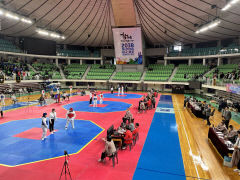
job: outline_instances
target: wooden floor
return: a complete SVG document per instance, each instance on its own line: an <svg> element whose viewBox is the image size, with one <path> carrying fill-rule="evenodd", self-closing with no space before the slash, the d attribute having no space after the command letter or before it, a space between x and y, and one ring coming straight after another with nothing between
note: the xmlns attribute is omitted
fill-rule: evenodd
<svg viewBox="0 0 240 180"><path fill-rule="evenodd" d="M172 95L175 112L176 119L178 126L179 137L186 176L189 176L185 179L193 179L193 177L206 179L221 180L239 180L240 178L237 173L233 172L233 168L230 168L223 166L223 160L219 154L218 154L214 148L208 141L208 127L206 122L201 119L195 117L192 113L188 112L188 110L183 108L184 95ZM214 116L214 120L210 122L216 125L220 123L222 119L220 111L219 113L217 110ZM229 122L237 129L240 129L240 125L233 120Z"/></svg>

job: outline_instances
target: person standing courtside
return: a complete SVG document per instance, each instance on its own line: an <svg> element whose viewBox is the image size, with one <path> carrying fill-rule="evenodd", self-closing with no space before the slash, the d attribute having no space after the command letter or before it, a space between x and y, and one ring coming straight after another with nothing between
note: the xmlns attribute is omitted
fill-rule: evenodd
<svg viewBox="0 0 240 180"><path fill-rule="evenodd" d="M75 128L74 125L74 120L76 116L75 111L73 111L73 108L70 108L66 115L67 121L65 127L66 131L67 129L70 121L72 125L73 130Z"/></svg>
<svg viewBox="0 0 240 180"><path fill-rule="evenodd" d="M1 105L0 104L0 110L1 116L3 119L3 109Z"/></svg>
<svg viewBox="0 0 240 180"><path fill-rule="evenodd" d="M209 118L210 118L211 114L211 107L212 106L208 105L205 111L206 115L207 125L211 125Z"/></svg>
<svg viewBox="0 0 240 180"><path fill-rule="evenodd" d="M225 111L223 117L224 115L224 119L225 121L224 122L226 126L227 130L228 129L229 123L231 119L231 112L228 107L225 107Z"/></svg>
<svg viewBox="0 0 240 180"><path fill-rule="evenodd" d="M111 90L111 94L113 94L113 91L114 89L112 85Z"/></svg>
<svg viewBox="0 0 240 180"><path fill-rule="evenodd" d="M121 89L122 93L120 94L124 95L124 86L122 85Z"/></svg>
<svg viewBox="0 0 240 180"><path fill-rule="evenodd" d="M0 96L1 100L1 106L5 106L5 96L2 92Z"/></svg>
<svg viewBox="0 0 240 180"><path fill-rule="evenodd" d="M47 127L47 113L43 113L42 120L42 124L41 125L43 133L42 134L42 139L43 141L46 137L47 131L48 128Z"/></svg>
<svg viewBox="0 0 240 180"><path fill-rule="evenodd" d="M92 94L91 90L89 96L90 100L89 98L89 103L91 106L92 102Z"/></svg>
<svg viewBox="0 0 240 180"><path fill-rule="evenodd" d="M54 132L54 124L56 120L57 116L56 118L56 114L55 109L52 109L52 112L50 113L49 120L49 129L51 134L55 133Z"/></svg>
<svg viewBox="0 0 240 180"><path fill-rule="evenodd" d="M118 96L120 96L121 90L120 84L118 87Z"/></svg>

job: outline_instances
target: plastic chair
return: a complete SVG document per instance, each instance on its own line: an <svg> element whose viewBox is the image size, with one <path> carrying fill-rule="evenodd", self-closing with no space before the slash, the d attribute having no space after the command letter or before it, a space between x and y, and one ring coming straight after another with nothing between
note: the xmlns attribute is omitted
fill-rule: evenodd
<svg viewBox="0 0 240 180"><path fill-rule="evenodd" d="M136 133L133 137L133 146L135 146L137 141L139 140L139 133Z"/></svg>
<svg viewBox="0 0 240 180"><path fill-rule="evenodd" d="M113 167L115 167L115 157L117 161L117 165L118 163L118 151L114 152L116 153L112 153L114 154L110 156L106 156L110 159L109 160L113 159L112 160Z"/></svg>

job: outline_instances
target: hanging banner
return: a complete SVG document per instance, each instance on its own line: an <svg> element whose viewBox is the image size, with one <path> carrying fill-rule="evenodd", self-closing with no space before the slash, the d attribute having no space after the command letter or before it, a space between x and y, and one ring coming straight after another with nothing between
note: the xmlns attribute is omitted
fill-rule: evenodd
<svg viewBox="0 0 240 180"><path fill-rule="evenodd" d="M238 85L231 84L227 84L226 87L227 92L235 93L236 94L240 94L240 86Z"/></svg>
<svg viewBox="0 0 240 180"><path fill-rule="evenodd" d="M115 58L116 64L142 64L142 43L141 28L139 27L136 27L132 28L113 28L114 43L115 49Z"/></svg>

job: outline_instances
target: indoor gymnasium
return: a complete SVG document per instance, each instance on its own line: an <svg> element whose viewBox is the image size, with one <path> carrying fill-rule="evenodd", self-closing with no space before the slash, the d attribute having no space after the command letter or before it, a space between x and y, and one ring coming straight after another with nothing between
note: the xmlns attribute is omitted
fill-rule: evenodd
<svg viewBox="0 0 240 180"><path fill-rule="evenodd" d="M240 0L0 0L0 180L145 180L240 180L240 174Z"/></svg>

